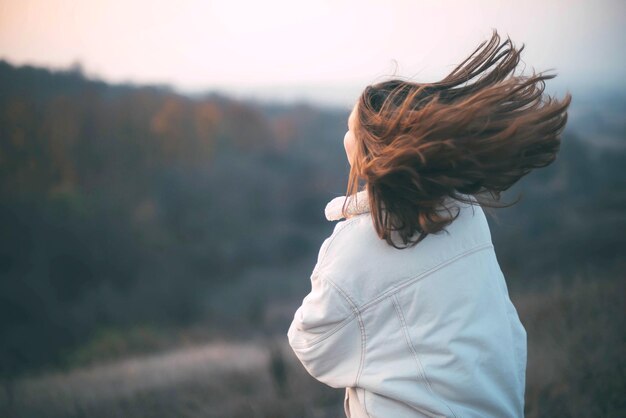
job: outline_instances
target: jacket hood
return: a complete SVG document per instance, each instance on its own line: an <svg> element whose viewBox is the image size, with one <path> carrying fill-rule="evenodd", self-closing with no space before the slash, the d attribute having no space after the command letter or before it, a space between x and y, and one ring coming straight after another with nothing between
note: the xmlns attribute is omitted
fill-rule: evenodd
<svg viewBox="0 0 626 418"><path fill-rule="evenodd" d="M347 208L348 217L350 217L364 213L370 212L369 202L367 190L363 190L351 196L348 203ZM343 219L342 209L346 196L342 196L336 197L326 204L325 215L328 221L335 221Z"/></svg>

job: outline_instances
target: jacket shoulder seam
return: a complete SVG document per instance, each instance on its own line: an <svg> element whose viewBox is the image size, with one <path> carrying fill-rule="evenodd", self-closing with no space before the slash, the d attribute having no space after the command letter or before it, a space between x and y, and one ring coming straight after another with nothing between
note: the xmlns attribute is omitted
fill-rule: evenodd
<svg viewBox="0 0 626 418"><path fill-rule="evenodd" d="M318 337L306 343L299 344L296 342L292 342L291 345L296 348L311 348L317 345L325 340L346 326L356 318L356 316L353 311L353 313L343 320L333 328L325 333L322 334Z"/></svg>
<svg viewBox="0 0 626 418"><path fill-rule="evenodd" d="M336 289L337 292L341 294L351 307L353 311L353 315L357 318L360 330L361 342L361 349L359 367L355 379L353 386L355 387L359 385L358 384L364 366L364 362L366 341L366 337L363 320L361 314L361 312L354 301L349 296L345 290L338 285L331 279L327 278L327 282Z"/></svg>
<svg viewBox="0 0 626 418"><path fill-rule="evenodd" d="M320 266L315 270L319 270L324 263L327 254L333 242L340 233L347 228L355 224L356 217L347 220L341 221L335 225L334 231L328 239L328 242L324 251L322 255L321 253L320 259L318 265Z"/></svg>
<svg viewBox="0 0 626 418"><path fill-rule="evenodd" d="M466 250L446 260L415 276L411 276L402 280L399 283L392 286L374 298L363 304L360 308L361 312L379 303L389 296L395 294L416 281L426 277L447 265L452 263L460 259L469 254L485 249L493 247L492 242L486 242Z"/></svg>

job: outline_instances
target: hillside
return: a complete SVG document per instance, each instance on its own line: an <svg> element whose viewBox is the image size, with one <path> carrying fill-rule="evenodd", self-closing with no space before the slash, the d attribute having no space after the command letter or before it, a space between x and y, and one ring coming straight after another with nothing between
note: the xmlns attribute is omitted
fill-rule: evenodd
<svg viewBox="0 0 626 418"><path fill-rule="evenodd" d="M348 170L342 143L348 112L306 104L288 105L239 101L211 93L190 99L165 86L112 85L85 77L79 70L57 71L31 67L17 67L0 60L0 230L0 375L7 383L26 373L79 365L77 353L101 343L99 329L114 329L122 334L139 325L161 330L204 324L204 337L242 338L255 328L263 335L283 335L294 308L309 289L309 275L320 245L334 225L324 219L323 208L330 199L345 193ZM522 195L521 202L509 208L487 211L497 255L513 294L543 291L555 276L566 283L583 272L614 273L626 254L626 150L625 97L587 98L571 108L577 119L565 130L558 159L548 167L529 174L502 196L507 203ZM111 351L92 349L106 357L163 348L156 331L155 342ZM88 352L85 362L99 358Z"/></svg>

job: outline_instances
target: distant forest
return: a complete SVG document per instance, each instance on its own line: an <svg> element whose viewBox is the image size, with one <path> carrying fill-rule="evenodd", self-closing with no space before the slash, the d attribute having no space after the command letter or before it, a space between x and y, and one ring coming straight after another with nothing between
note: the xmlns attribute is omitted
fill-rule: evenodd
<svg viewBox="0 0 626 418"><path fill-rule="evenodd" d="M330 199L344 194L349 170L342 143L349 111L307 105L245 102L213 93L191 99L163 86L112 85L86 78L79 70L55 71L0 62L0 330L0 376L9 377L63 362L63 354L87 340L99 327L146 323L183 325L206 319L225 332L244 332L272 302L271 293L291 303L302 297L309 287L308 275L286 278L260 274L253 284L249 272L274 271L296 264L313 267L319 246L335 225L324 218L324 206ZM565 130L558 159L548 167L530 173L503 195L503 202L513 201L521 192L522 200L513 207L487 212L499 261L511 287L538 286L549 275L611 265L626 254L626 121L626 98L599 100L585 122L598 125L578 129L575 124ZM589 132L599 132L614 139L611 147L601 146ZM603 105L621 120L603 120ZM271 331L286 331L284 319ZM234 312L241 317L232 323L225 319Z"/></svg>

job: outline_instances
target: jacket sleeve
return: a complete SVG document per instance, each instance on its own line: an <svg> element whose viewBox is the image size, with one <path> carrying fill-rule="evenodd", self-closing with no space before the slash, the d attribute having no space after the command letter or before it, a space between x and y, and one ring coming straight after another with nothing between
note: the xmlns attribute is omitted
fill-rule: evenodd
<svg viewBox="0 0 626 418"><path fill-rule="evenodd" d="M340 388L354 386L356 381L362 354L360 318L357 311L346 296L324 269L320 268L331 237L322 244L317 263L311 276L311 291L303 300L301 305L296 311L288 332L289 343L298 358L310 375L331 387Z"/></svg>

